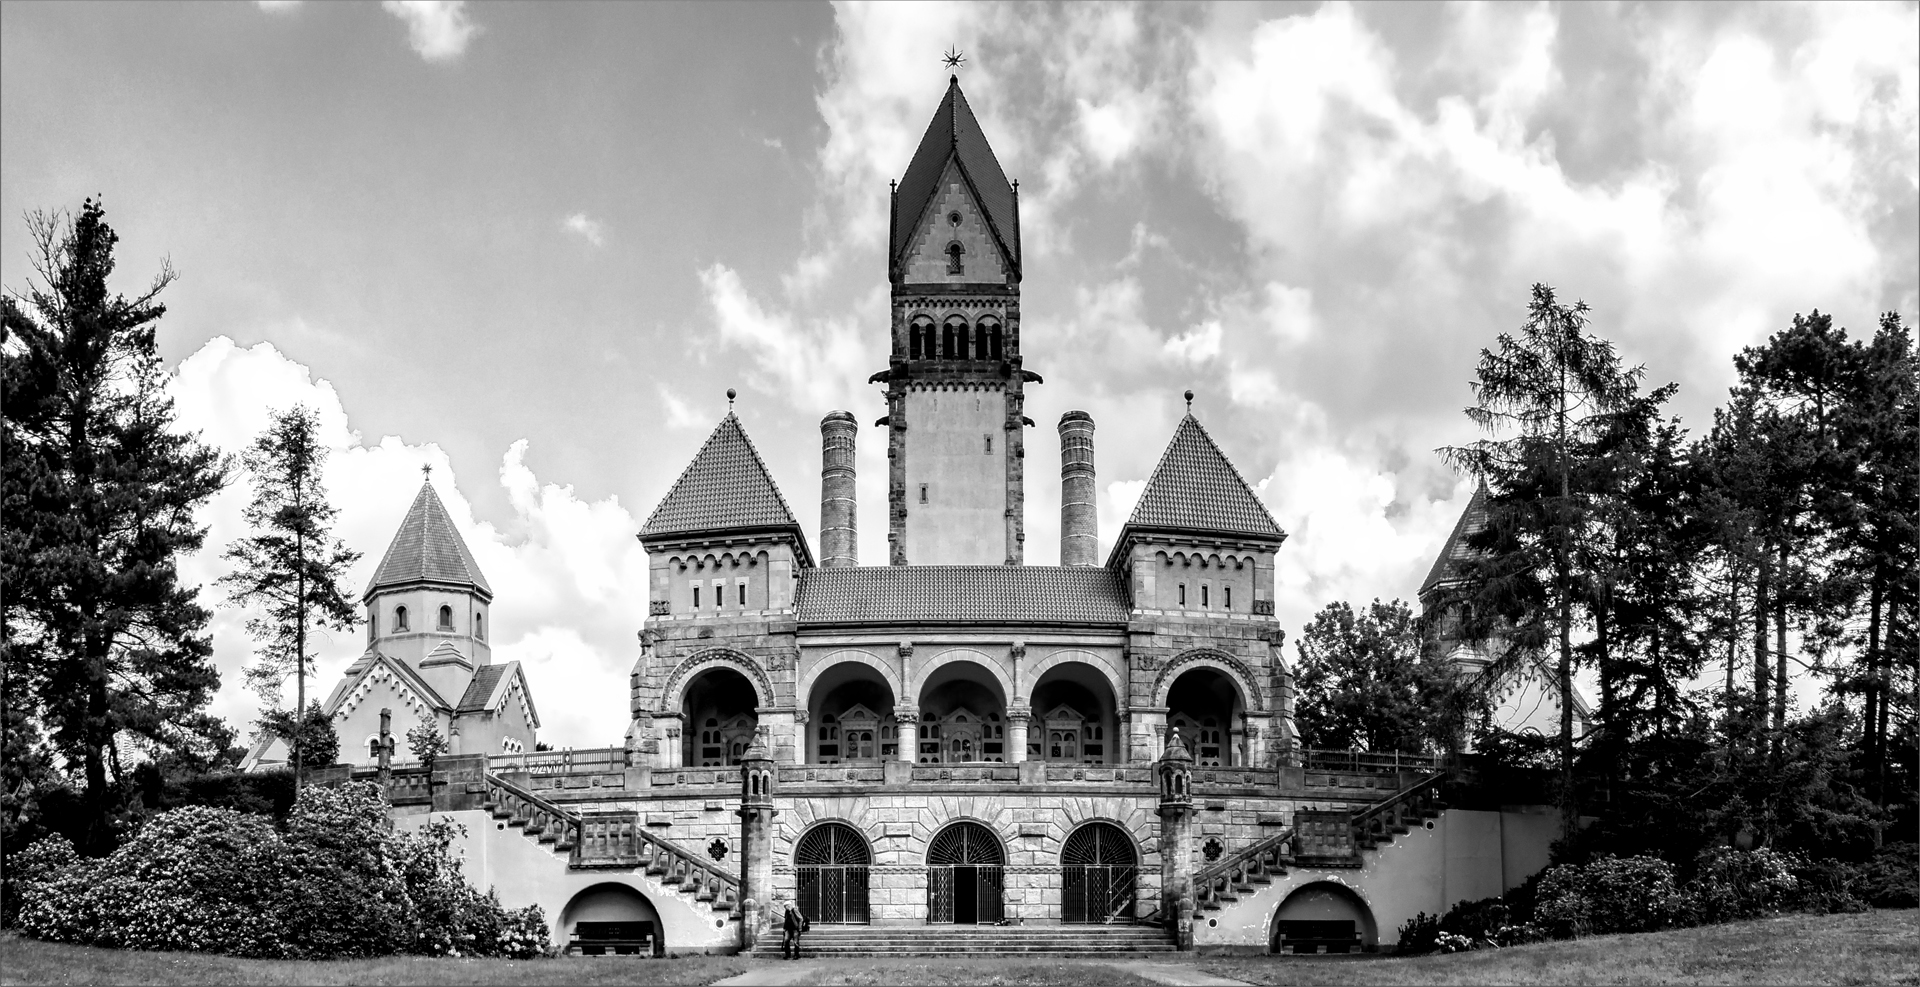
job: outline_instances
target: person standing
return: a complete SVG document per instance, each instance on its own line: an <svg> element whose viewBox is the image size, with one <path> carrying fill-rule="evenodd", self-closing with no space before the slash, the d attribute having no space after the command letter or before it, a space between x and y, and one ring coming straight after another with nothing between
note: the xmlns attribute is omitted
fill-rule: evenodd
<svg viewBox="0 0 1920 987"><path fill-rule="evenodd" d="M799 958L801 937L808 925L807 919L796 910L791 902L786 902L783 920L783 958L790 960Z"/></svg>

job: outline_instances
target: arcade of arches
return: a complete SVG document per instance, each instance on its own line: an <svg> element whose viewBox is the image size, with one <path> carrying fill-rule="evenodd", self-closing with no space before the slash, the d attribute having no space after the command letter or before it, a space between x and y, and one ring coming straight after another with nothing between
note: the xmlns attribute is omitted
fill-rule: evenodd
<svg viewBox="0 0 1920 987"><path fill-rule="evenodd" d="M1184 672L1175 679L1168 693L1168 724L1181 735L1197 767L1237 766L1247 764L1244 724L1246 708L1239 689L1231 677L1217 668L1197 667Z"/></svg>
<svg viewBox="0 0 1920 987"><path fill-rule="evenodd" d="M713 667L700 672L686 687L682 704L681 765L712 767L737 765L752 741L757 725L754 687L740 671L726 667Z"/></svg>

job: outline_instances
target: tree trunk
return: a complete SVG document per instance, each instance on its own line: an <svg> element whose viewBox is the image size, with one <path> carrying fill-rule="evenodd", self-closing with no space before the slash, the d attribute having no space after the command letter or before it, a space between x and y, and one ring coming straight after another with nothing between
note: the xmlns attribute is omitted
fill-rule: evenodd
<svg viewBox="0 0 1920 987"><path fill-rule="evenodd" d="M1571 840L1578 828L1578 808L1574 781L1573 709L1571 627L1570 553L1567 511L1570 493L1567 457L1567 394L1565 344L1563 334L1560 351L1556 354L1559 365L1559 412L1557 417L1558 461L1560 476L1560 497L1556 508L1559 543L1556 561L1559 603L1559 650L1557 674L1560 707L1559 746L1561 769L1563 835Z"/></svg>
<svg viewBox="0 0 1920 987"><path fill-rule="evenodd" d="M1742 578L1744 574L1738 566L1729 565L1729 607L1727 619L1727 660L1724 689L1724 715L1729 721L1735 713L1736 685L1741 618L1739 599ZM1725 753L1731 754L1732 737L1730 726L1724 726Z"/></svg>
<svg viewBox="0 0 1920 987"><path fill-rule="evenodd" d="M1864 690L1863 745L1877 803L1883 810L1886 806L1883 766L1884 762L1884 736L1880 728L1880 705L1884 703L1885 684L1881 678L1880 644L1883 589L1881 575L1877 568L1870 580L1869 622L1866 655L1866 681ZM1876 846L1879 842L1879 832L1876 828Z"/></svg>
<svg viewBox="0 0 1920 987"><path fill-rule="evenodd" d="M303 531L296 529L296 656L296 703L294 723L295 741L293 760L295 783L295 798L297 803L303 784L303 743L305 720L305 694L304 690L306 605L305 584L305 563Z"/></svg>
<svg viewBox="0 0 1920 987"><path fill-rule="evenodd" d="M87 809L87 822L84 841L86 854L98 856L111 851L108 817L110 811L106 772L106 748L112 733L107 662L107 641L91 628L83 636L87 653L88 680L86 684L87 708L83 741L84 748L85 802ZM89 628L95 623L91 606L82 608Z"/></svg>
<svg viewBox="0 0 1920 987"><path fill-rule="evenodd" d="M1770 552L1763 550L1758 569L1753 615L1754 653L1753 694L1752 703L1756 750L1760 749L1761 735L1765 728L1768 710L1769 658L1770 650L1768 637L1770 600L1772 594Z"/></svg>
<svg viewBox="0 0 1920 987"><path fill-rule="evenodd" d="M1786 641L1787 633L1787 616L1786 593L1776 591L1774 599L1776 647L1774 657L1775 664L1774 683L1774 708L1772 713L1773 747L1776 754L1781 750L1788 701L1788 661ZM1780 572L1784 575L1787 570L1788 548L1786 540L1782 539L1779 549Z"/></svg>

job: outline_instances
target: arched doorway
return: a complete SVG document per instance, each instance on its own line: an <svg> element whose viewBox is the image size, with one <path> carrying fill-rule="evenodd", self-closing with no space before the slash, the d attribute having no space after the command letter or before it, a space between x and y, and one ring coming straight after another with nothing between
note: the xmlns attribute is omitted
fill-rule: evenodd
<svg viewBox="0 0 1920 987"><path fill-rule="evenodd" d="M560 926L567 953L581 955L665 955L665 945L658 914L646 897L634 889L623 884L603 883L590 886L576 894L562 910Z"/></svg>
<svg viewBox="0 0 1920 987"><path fill-rule="evenodd" d="M1069 835L1062 848L1062 921L1068 923L1103 923L1135 917L1137 854L1134 841L1126 831L1110 823L1094 822L1081 826Z"/></svg>
<svg viewBox="0 0 1920 987"><path fill-rule="evenodd" d="M1276 911L1270 941L1270 951L1274 953L1346 953L1358 950L1371 951L1377 947L1377 930L1370 908L1350 889L1332 882L1314 882L1294 890Z"/></svg>
<svg viewBox="0 0 1920 987"><path fill-rule="evenodd" d="M1172 683L1167 694L1168 724L1179 732L1197 767L1218 767L1244 764L1243 731L1239 724L1243 718L1244 707L1239 690L1231 678L1216 668L1196 667L1181 673Z"/></svg>
<svg viewBox="0 0 1920 987"><path fill-rule="evenodd" d="M832 924L866 924L870 921L869 900L869 869L871 854L867 841L850 825L829 822L810 829L798 841L794 853L799 911L813 922Z"/></svg>
<svg viewBox="0 0 1920 987"><path fill-rule="evenodd" d="M1001 841L986 827L978 823L962 821L948 826L934 836L927 851L928 879L928 919L929 923L974 924L991 924L999 922L1005 913L1003 902L1005 851Z"/></svg>
<svg viewBox="0 0 1920 987"><path fill-rule="evenodd" d="M751 682L737 669L719 666L701 671L685 688L683 706L682 765L690 767L723 767L737 764L752 741L757 724L755 708L757 694Z"/></svg>

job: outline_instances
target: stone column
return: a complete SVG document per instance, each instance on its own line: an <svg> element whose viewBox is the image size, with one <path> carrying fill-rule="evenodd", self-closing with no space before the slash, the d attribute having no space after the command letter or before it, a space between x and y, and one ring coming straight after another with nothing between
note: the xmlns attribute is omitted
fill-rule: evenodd
<svg viewBox="0 0 1920 987"><path fill-rule="evenodd" d="M857 566L857 513L855 491L855 450L857 423L853 415L845 411L832 411L821 422L823 453L821 519L821 564L823 568Z"/></svg>
<svg viewBox="0 0 1920 987"><path fill-rule="evenodd" d="M742 782L742 802L737 814L741 820L740 849L741 949L751 950L773 918L770 897L772 893L772 840L773 820L778 814L773 802L773 791L776 772L766 742L766 729L761 727L741 760Z"/></svg>
<svg viewBox="0 0 1920 987"><path fill-rule="evenodd" d="M391 762L395 747L395 743L391 730L391 709L383 707L380 712L377 760L377 766L379 782L383 792L388 788L391 777Z"/></svg>
<svg viewBox="0 0 1920 987"><path fill-rule="evenodd" d="M1093 439L1094 423L1086 411L1067 411L1060 419L1062 485L1060 535L1060 565L1065 566L1092 566L1100 564L1097 555L1097 514Z"/></svg>
<svg viewBox="0 0 1920 987"><path fill-rule="evenodd" d="M658 766L665 770L677 770L683 766L683 750L681 739L683 715L675 713L661 713L654 716L655 727L658 734Z"/></svg>
<svg viewBox="0 0 1920 987"><path fill-rule="evenodd" d="M1130 723L1128 741L1130 749L1130 759L1142 762L1158 761L1162 752L1160 743L1166 731L1167 707L1133 707L1128 711Z"/></svg>
<svg viewBox="0 0 1920 987"><path fill-rule="evenodd" d="M1191 758L1177 732L1169 730L1166 742L1166 752L1156 765L1160 788L1159 814L1161 821L1159 847L1162 869L1161 914L1174 933L1180 950L1187 951L1193 948L1192 918L1194 909L1192 825Z"/></svg>
<svg viewBox="0 0 1920 987"><path fill-rule="evenodd" d="M1029 706L1024 704L1007 709L1008 735L1007 742L1009 746L1008 757L1009 763L1018 763L1026 761L1029 735L1029 724L1033 713Z"/></svg>
<svg viewBox="0 0 1920 987"><path fill-rule="evenodd" d="M898 760L911 764L917 760L917 727L919 710L915 706L899 705L894 709L898 738Z"/></svg>

